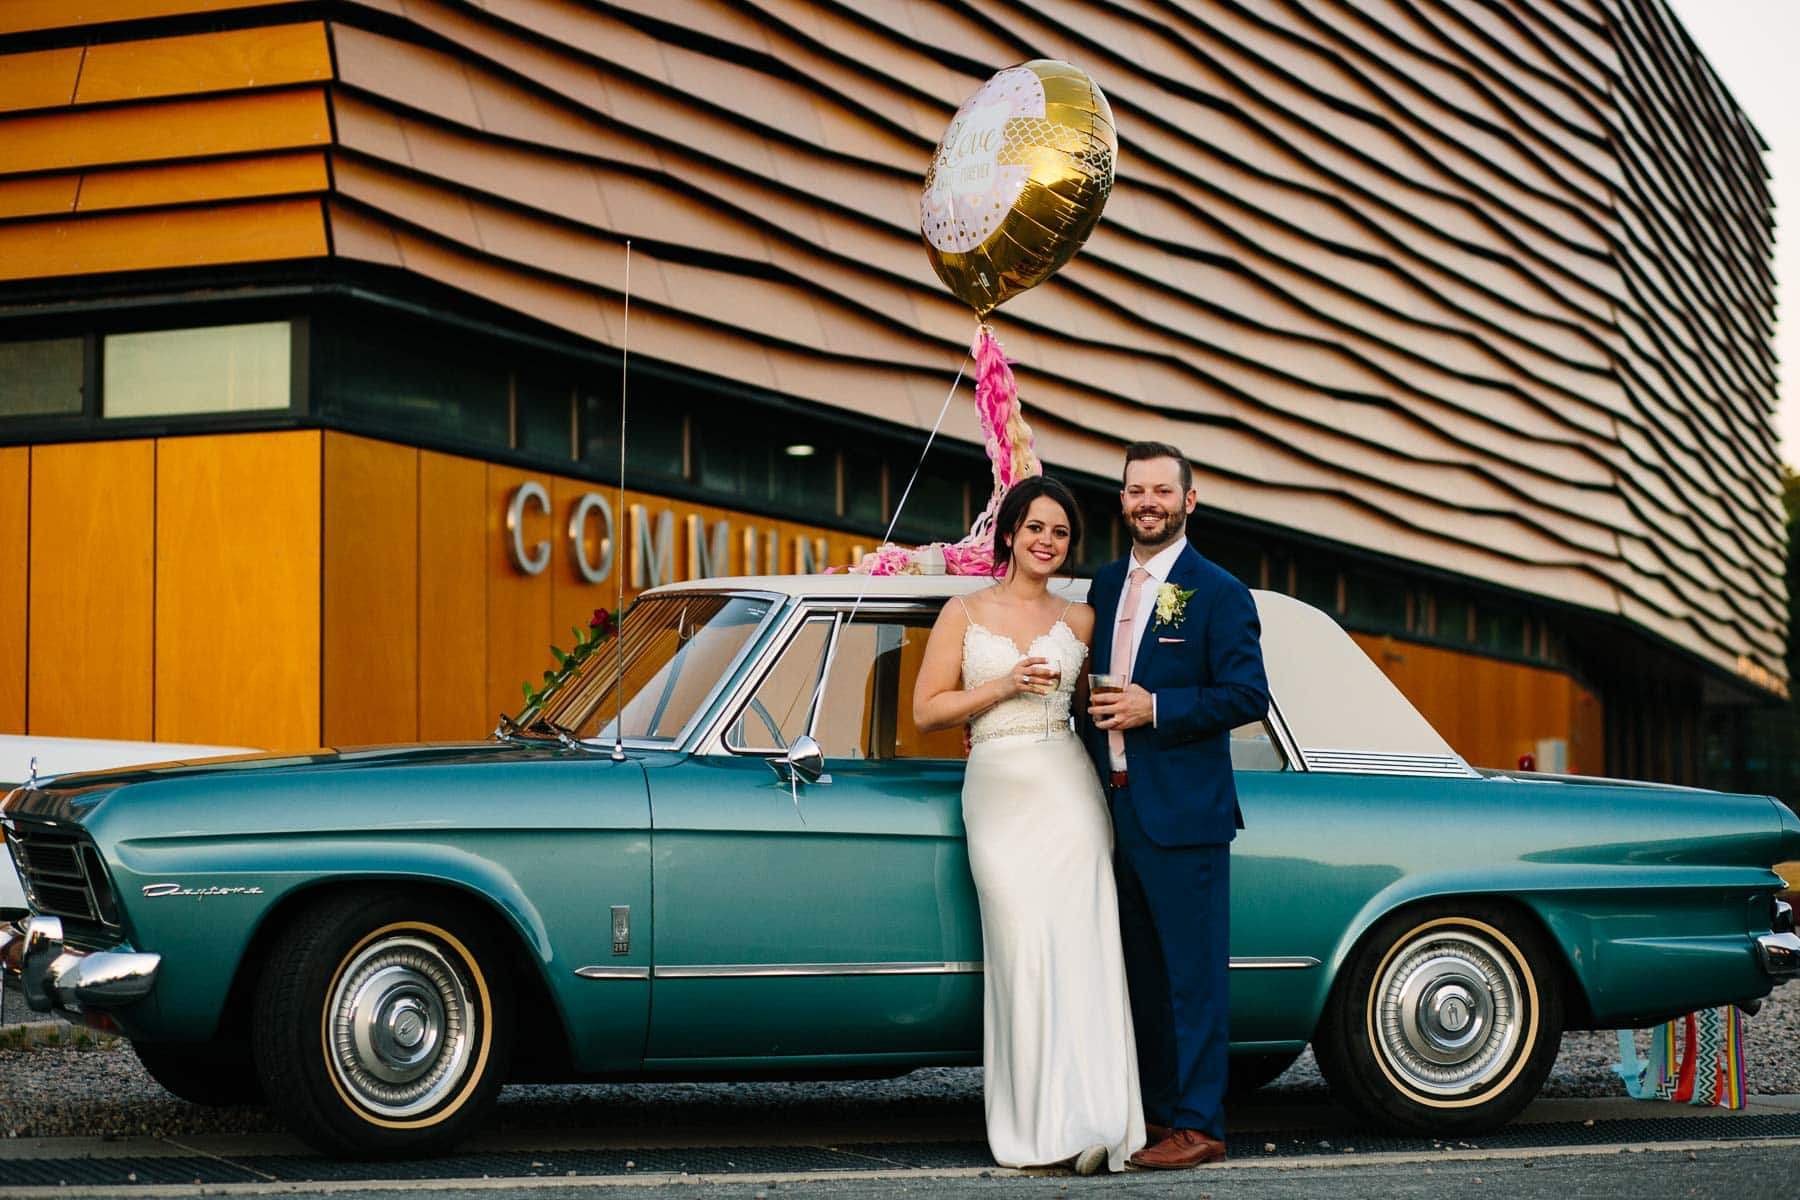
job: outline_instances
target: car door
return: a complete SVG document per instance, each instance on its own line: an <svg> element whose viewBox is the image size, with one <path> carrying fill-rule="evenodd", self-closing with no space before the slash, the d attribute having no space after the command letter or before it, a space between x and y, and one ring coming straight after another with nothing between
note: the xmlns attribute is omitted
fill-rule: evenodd
<svg viewBox="0 0 1800 1200"><path fill-rule="evenodd" d="M971 1060L979 1051L981 1018L980 927L960 818L961 733L921 735L910 721L912 684L935 611L931 606L864 606L853 622L840 607L813 607L796 614L755 681L697 755L675 769L651 772L656 930L649 1065L785 1059L793 1066L853 1054L904 1063ZM791 782L769 765L802 732L818 738L826 754L826 775L815 783Z"/></svg>
<svg viewBox="0 0 1800 1200"><path fill-rule="evenodd" d="M1395 786L1392 781L1296 769L1295 756L1270 721L1258 721L1233 730L1231 748L1236 784L1245 826L1233 844L1231 858L1231 1032L1235 1050L1275 1049L1278 1042L1294 1050L1307 1039L1330 984L1330 959L1341 936L1372 897L1401 874L1380 850L1402 831L1369 820L1376 795Z"/></svg>

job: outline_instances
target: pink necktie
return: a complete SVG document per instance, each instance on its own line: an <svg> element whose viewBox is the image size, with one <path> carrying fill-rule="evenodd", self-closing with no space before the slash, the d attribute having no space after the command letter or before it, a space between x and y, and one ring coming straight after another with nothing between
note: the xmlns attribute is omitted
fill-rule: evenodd
<svg viewBox="0 0 1800 1200"><path fill-rule="evenodd" d="M1141 566L1134 566L1118 612L1112 651L1111 672L1123 676L1125 682L1130 683L1132 661L1132 635L1143 585L1149 577L1148 571ZM1123 732L1116 729L1108 729L1109 754L1115 762L1124 760Z"/></svg>

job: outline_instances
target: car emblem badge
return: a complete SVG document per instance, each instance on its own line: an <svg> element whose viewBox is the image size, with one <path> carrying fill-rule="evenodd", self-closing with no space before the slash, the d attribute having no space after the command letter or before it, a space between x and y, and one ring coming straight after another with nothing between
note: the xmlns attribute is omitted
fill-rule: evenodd
<svg viewBox="0 0 1800 1200"><path fill-rule="evenodd" d="M176 896L200 898L234 896L251 896L264 894L263 889L256 886L213 886L189 887L173 882L163 882L143 886L141 892L146 899Z"/></svg>
<svg viewBox="0 0 1800 1200"><path fill-rule="evenodd" d="M28 770L28 776L25 782L25 787L35 787L37 779L37 769L38 759L35 755L29 759Z"/></svg>
<svg viewBox="0 0 1800 1200"><path fill-rule="evenodd" d="M630 906L611 906L612 954L617 955L629 954L630 942Z"/></svg>

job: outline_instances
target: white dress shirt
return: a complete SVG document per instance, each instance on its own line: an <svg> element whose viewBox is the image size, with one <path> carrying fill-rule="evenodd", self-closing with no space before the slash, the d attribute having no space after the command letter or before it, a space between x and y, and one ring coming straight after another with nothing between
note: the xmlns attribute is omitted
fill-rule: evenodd
<svg viewBox="0 0 1800 1200"><path fill-rule="evenodd" d="M1131 665L1136 663L1143 638L1153 618L1158 592L1187 543L1185 538L1180 538L1148 560L1140 562L1134 548L1127 571L1126 584L1128 588L1131 568L1142 566L1149 575L1141 590L1132 630L1131 657L1126 664L1113 664L1114 672L1129 671ZM1111 761L1113 771L1126 771L1126 764L1121 755ZM1152 694L1153 706L1152 728L1155 726L1154 694Z"/></svg>

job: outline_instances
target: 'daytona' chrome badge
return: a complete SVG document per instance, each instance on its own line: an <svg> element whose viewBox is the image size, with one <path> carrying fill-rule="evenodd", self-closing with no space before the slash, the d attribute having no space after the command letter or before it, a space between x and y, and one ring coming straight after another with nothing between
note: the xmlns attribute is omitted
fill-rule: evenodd
<svg viewBox="0 0 1800 1200"><path fill-rule="evenodd" d="M216 897L264 894L262 888L253 886L216 886L188 887L173 881L142 886L142 895L146 898L183 897Z"/></svg>

